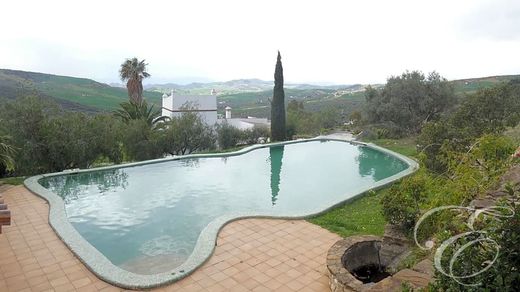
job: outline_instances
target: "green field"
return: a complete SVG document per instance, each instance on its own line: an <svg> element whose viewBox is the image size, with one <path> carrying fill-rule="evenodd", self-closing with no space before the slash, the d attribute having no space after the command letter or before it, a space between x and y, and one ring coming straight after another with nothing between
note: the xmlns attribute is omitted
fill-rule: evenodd
<svg viewBox="0 0 520 292"><path fill-rule="evenodd" d="M52 76L44 82L35 83L36 88L46 94L54 97L82 104L104 110L111 110L117 108L121 102L127 101L128 97L126 89L113 87L87 79L79 79L67 77L56 76ZM162 94L155 92L145 92L144 95L146 99L156 104L160 104Z"/></svg>
<svg viewBox="0 0 520 292"><path fill-rule="evenodd" d="M315 112L328 108L334 108L339 110L348 116L353 110L360 110L364 103L364 92L347 93L340 96L334 96L336 90L328 89L285 89L286 103L294 99L299 101L303 101L305 109L310 111ZM218 97L218 106L219 112L223 113L225 107L229 106L233 108L233 115L245 117L248 116L265 117L269 117L270 113L270 107L269 100L272 95L272 91L263 91L261 92L246 92L237 94L223 95Z"/></svg>
<svg viewBox="0 0 520 292"><path fill-rule="evenodd" d="M126 89L114 87L88 79L29 72L0 69L0 97L12 99L30 95L52 98L56 100L66 108L77 108L80 110L86 110L90 109L94 111L109 111L119 107L120 103L128 100ZM144 95L146 99L156 104L160 104L162 94L155 92L145 92Z"/></svg>
<svg viewBox="0 0 520 292"><path fill-rule="evenodd" d="M458 94L471 93L475 92L480 89L488 88L498 83L511 81L511 80L520 78L520 75L507 75L503 76L495 76L479 78L465 79L457 80L453 81L455 88L455 92Z"/></svg>

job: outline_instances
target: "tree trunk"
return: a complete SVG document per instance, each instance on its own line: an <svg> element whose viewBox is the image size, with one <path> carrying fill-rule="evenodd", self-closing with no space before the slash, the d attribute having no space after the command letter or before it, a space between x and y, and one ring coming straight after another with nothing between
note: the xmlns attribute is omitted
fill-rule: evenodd
<svg viewBox="0 0 520 292"><path fill-rule="evenodd" d="M130 101L135 103L138 104L142 103L142 95L143 89L141 82L137 80L133 79L129 79L127 83L128 96L129 96Z"/></svg>

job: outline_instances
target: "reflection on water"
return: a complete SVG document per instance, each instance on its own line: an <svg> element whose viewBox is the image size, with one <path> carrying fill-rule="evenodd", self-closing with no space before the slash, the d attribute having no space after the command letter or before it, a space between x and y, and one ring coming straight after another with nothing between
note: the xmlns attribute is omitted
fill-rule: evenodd
<svg viewBox="0 0 520 292"><path fill-rule="evenodd" d="M88 186L96 186L100 194L103 194L107 192L113 192L117 190L124 190L128 185L128 174L122 169L112 169L114 170L109 170L97 172L88 172L62 176L58 177L52 177L40 180L39 183L46 188L57 190L61 190L57 194L62 197L66 204L78 199L80 195L87 194L85 187Z"/></svg>
<svg viewBox="0 0 520 292"><path fill-rule="evenodd" d="M107 170L57 176L41 179L40 184L61 196L64 200L68 220L85 239L102 253L113 263L125 269L142 274L164 272L178 266L189 257L202 230L215 218L231 212L275 212L282 215L322 210L324 206L330 206L372 186L374 182L388 177L406 169L407 165L394 157L366 147L360 147L342 142L329 141L297 143L283 146L265 147L237 156L172 160L172 161Z"/></svg>
<svg viewBox="0 0 520 292"><path fill-rule="evenodd" d="M284 151L284 146L269 147L269 151L270 173L271 200L273 206L276 204L277 198L280 191L280 176L282 167L282 163Z"/></svg>
<svg viewBox="0 0 520 292"><path fill-rule="evenodd" d="M369 176L373 177L376 182L399 172L406 169L406 165L401 161L392 156L374 149L368 147L362 146L358 146L359 154L356 158L357 163L358 161L359 174L362 176Z"/></svg>
<svg viewBox="0 0 520 292"><path fill-rule="evenodd" d="M189 158L191 159L186 159L178 160L183 166L190 167L197 167L201 164L200 163L198 158Z"/></svg>

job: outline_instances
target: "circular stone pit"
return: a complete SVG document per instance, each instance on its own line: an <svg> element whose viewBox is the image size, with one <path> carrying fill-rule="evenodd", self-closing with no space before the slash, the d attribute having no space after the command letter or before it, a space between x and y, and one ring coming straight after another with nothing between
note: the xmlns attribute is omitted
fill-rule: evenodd
<svg viewBox="0 0 520 292"><path fill-rule="evenodd" d="M390 275L384 272L384 267L381 267L379 251L381 247L382 238L375 236L366 235L362 236L351 236L338 241L330 248L327 257L327 266L329 273L331 292L363 291L371 286Z"/></svg>

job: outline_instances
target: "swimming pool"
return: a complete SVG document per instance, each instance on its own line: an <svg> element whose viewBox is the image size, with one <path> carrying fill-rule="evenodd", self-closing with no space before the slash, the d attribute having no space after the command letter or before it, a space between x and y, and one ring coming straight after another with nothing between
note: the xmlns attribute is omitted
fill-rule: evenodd
<svg viewBox="0 0 520 292"><path fill-rule="evenodd" d="M46 197L51 197L60 204L65 222L50 221L57 232L78 256L97 274L96 265L106 274L105 270L117 271L118 279L108 281L125 287L136 288L150 287L180 278L197 267L212 253L217 232L227 221L246 216L299 217L317 213L370 189L389 182L409 173L416 167L414 162L376 147L331 140L314 140L295 143L284 143L247 149L238 153L222 155L194 155L178 159L169 159L73 173L61 173L35 177L28 185L31 190ZM125 282L134 276L149 284L129 283ZM67 230L62 235L59 229L64 226ZM67 241L69 236L73 239L72 244ZM51 213L55 208L51 202Z"/></svg>

